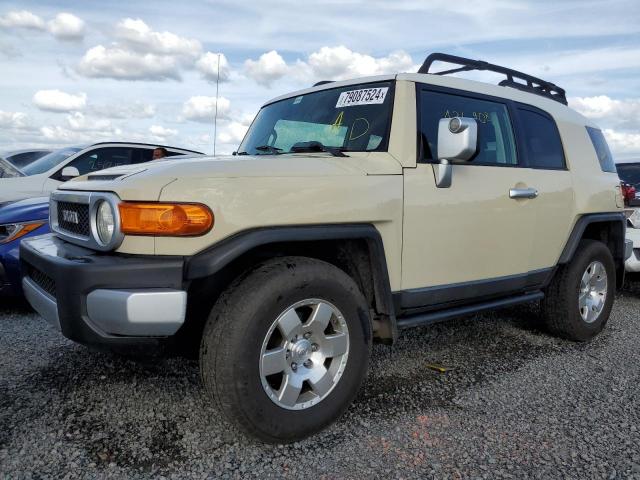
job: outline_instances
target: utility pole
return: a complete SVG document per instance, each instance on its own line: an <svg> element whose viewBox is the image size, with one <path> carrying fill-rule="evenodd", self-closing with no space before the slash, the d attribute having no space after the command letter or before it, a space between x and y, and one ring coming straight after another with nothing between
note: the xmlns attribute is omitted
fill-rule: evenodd
<svg viewBox="0 0 640 480"><path fill-rule="evenodd" d="M214 126L214 133L213 152L214 157L216 154L217 129L218 104L219 92L220 67L220 61L221 55L219 52L217 55L217 68L216 91L215 107Z"/></svg>

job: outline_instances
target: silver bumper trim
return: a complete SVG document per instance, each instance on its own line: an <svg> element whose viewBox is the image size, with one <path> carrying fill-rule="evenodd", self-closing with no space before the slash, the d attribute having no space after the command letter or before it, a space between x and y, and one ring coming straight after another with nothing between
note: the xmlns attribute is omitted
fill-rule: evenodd
<svg viewBox="0 0 640 480"><path fill-rule="evenodd" d="M39 287L33 281L26 277L22 278L22 285L25 297L37 313L41 315L46 321L52 325L59 331L61 330L56 300L54 299Z"/></svg>
<svg viewBox="0 0 640 480"><path fill-rule="evenodd" d="M169 289L146 289L124 290L99 289L91 292L86 298L87 312L91 322L108 334L117 335L148 336L167 336L172 335L184 324L186 313L187 295L185 291Z"/></svg>

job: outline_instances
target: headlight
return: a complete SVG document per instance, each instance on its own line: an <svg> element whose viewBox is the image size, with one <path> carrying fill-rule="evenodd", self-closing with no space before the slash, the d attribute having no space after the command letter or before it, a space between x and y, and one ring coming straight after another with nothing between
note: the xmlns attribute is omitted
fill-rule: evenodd
<svg viewBox="0 0 640 480"><path fill-rule="evenodd" d="M0 244L5 244L22 237L42 226L46 222L40 221L36 222L18 223L0 225Z"/></svg>
<svg viewBox="0 0 640 480"><path fill-rule="evenodd" d="M107 245L112 240L115 230L115 217L113 209L109 202L102 200L97 208L96 217L96 230L99 238L98 239L103 245Z"/></svg>

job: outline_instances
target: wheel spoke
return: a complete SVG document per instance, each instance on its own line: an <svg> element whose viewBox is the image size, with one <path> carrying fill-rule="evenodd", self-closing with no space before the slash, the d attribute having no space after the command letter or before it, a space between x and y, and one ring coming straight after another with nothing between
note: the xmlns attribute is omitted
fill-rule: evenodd
<svg viewBox="0 0 640 480"><path fill-rule="evenodd" d="M307 326L309 329L318 334L323 333L327 327L331 318L333 314L333 310L328 304L324 303L318 303L314 308Z"/></svg>
<svg viewBox="0 0 640 480"><path fill-rule="evenodd" d="M317 367L319 368L314 368L308 381L314 393L320 397L324 396L333 386L333 375L329 373L327 369L323 367Z"/></svg>
<svg viewBox="0 0 640 480"><path fill-rule="evenodd" d="M606 292L607 286L607 280L606 276L600 276L599 278L594 276L592 280L592 286L598 293L602 293Z"/></svg>
<svg viewBox="0 0 640 480"><path fill-rule="evenodd" d="M301 326L301 322L299 317L295 310L296 309L291 308L281 316L278 322L278 327L282 335L286 338L291 337Z"/></svg>
<svg viewBox="0 0 640 480"><path fill-rule="evenodd" d="M279 401L288 406L293 407L296 403L299 397L301 390L302 386L302 382L298 376L290 374L287 374L284 378L280 389L278 392L278 397Z"/></svg>
<svg viewBox="0 0 640 480"><path fill-rule="evenodd" d="M586 292L581 292L579 296L579 308L581 309L584 307L586 307L587 299L589 295L588 291Z"/></svg>
<svg viewBox="0 0 640 480"><path fill-rule="evenodd" d="M272 375L281 372L285 369L286 365L286 349L283 347L278 347L280 348L273 349L266 352L262 355L262 363L261 361L262 374L266 376Z"/></svg>
<svg viewBox="0 0 640 480"><path fill-rule="evenodd" d="M331 358L336 357L342 355L347 352L348 344L348 336L342 332L337 334L327 335L324 339L322 343L322 352L327 358Z"/></svg>
<svg viewBox="0 0 640 480"><path fill-rule="evenodd" d="M592 266L590 265L585 271L583 274L581 281L581 285L584 286L588 286L592 277Z"/></svg>

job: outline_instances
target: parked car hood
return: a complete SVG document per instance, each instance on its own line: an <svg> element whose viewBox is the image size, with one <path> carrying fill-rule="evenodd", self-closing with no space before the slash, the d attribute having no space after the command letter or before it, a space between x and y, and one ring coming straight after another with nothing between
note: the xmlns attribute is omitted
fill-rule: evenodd
<svg viewBox="0 0 640 480"><path fill-rule="evenodd" d="M35 220L44 220L48 219L49 205L49 197L39 197L37 198L31 198L9 203L0 204L0 224L25 222Z"/></svg>

